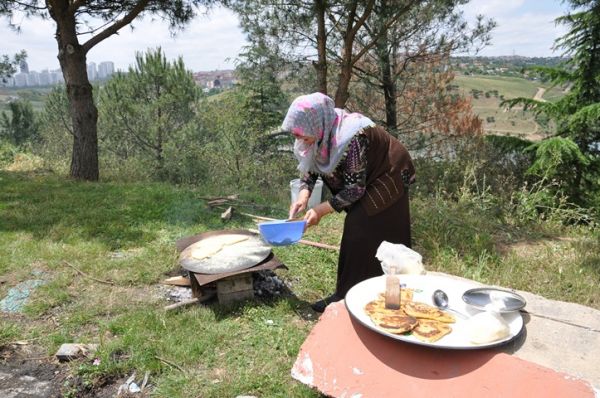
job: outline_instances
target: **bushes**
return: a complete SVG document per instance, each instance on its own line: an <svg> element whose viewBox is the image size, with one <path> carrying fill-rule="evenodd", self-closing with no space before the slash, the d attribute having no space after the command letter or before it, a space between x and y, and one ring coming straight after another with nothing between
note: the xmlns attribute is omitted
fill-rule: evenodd
<svg viewBox="0 0 600 398"><path fill-rule="evenodd" d="M0 168L3 168L13 162L15 156L18 152L18 148L14 145L0 140Z"/></svg>

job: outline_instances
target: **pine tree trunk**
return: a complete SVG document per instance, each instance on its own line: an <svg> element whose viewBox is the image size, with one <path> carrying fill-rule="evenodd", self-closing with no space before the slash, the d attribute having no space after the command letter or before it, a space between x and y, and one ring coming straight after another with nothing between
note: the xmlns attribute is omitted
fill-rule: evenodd
<svg viewBox="0 0 600 398"><path fill-rule="evenodd" d="M315 67L317 75L317 87L318 91L326 95L327 95L327 70L326 47L325 7L324 0L317 0L315 3L317 11L317 39L318 61L312 65Z"/></svg>
<svg viewBox="0 0 600 398"><path fill-rule="evenodd" d="M99 176L97 128L98 111L94 103L92 88L87 76L86 53L78 41L76 33L74 15L56 13L57 32L56 37L59 49L58 57L66 85L67 95L69 100L73 127L74 140L70 172L72 178L91 181L97 181Z"/></svg>
<svg viewBox="0 0 600 398"><path fill-rule="evenodd" d="M386 118L386 126L389 131L394 131L397 127L397 116L396 85L392 76L392 66L390 60L390 55L387 48L387 40L381 40L380 42L378 51L380 60L380 64L382 76L381 76L385 102Z"/></svg>
<svg viewBox="0 0 600 398"><path fill-rule="evenodd" d="M335 95L335 106L338 108L344 108L345 104L349 97L349 87L352 75L352 39L345 38L346 42L344 48L342 56L342 62L340 66L340 71L337 89Z"/></svg>

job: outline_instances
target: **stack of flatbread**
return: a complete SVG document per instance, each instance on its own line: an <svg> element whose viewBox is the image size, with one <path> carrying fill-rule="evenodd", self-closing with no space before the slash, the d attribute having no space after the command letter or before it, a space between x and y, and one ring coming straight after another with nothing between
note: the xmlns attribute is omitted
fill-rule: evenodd
<svg viewBox="0 0 600 398"><path fill-rule="evenodd" d="M455 318L451 315L437 308L427 304L413 301L413 289L401 288L401 308L397 310L393 310L385 308L385 299L383 293L376 299L366 304L365 311L375 325L379 328L389 333L398 334L410 333L421 341L430 343L437 341L452 331L450 324L455 322Z"/></svg>

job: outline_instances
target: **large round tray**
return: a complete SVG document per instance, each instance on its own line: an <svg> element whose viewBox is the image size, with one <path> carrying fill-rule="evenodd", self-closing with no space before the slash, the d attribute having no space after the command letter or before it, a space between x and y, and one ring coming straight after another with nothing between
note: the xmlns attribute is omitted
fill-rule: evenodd
<svg viewBox="0 0 600 398"><path fill-rule="evenodd" d="M185 248L181 253L179 259L180 263L184 269L195 273L210 274L217 274L238 271L255 266L267 258L271 252L271 247L264 242L259 236L249 231L243 230L224 230L222 231L215 231L201 235L199 239ZM207 240L216 238L223 235L248 235L249 239L232 245L223 247L220 251L210 257L199 260L191 256L192 250L202 241L204 245Z"/></svg>
<svg viewBox="0 0 600 398"><path fill-rule="evenodd" d="M364 311L365 304L377 298L379 294L385 292L385 275L366 280L356 285L349 290L345 298L345 303L350 315L368 328L385 336L408 343L446 349L478 349L501 345L507 343L518 335L523 327L523 320L519 312L502 313L504 320L508 323L510 331L506 338L485 344L474 344L469 341L466 326L466 318L459 315L455 316L456 322L450 325L454 331L435 342L424 342L411 335L394 334L384 331L376 326ZM414 289L413 301L434 305L432 299L433 290L440 289L444 290L448 295L450 308L462 314L471 316L481 312L465 303L462 299L463 293L477 285L453 278L440 275L398 275L401 285Z"/></svg>

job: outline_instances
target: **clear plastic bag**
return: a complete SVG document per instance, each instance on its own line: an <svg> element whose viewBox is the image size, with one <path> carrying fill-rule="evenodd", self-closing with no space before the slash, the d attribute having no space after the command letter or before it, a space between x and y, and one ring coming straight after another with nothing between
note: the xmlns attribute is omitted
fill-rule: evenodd
<svg viewBox="0 0 600 398"><path fill-rule="evenodd" d="M418 253L402 244L395 244L385 241L380 244L375 256L381 263L384 274L390 273L391 266L395 268L395 274L424 274L425 272L422 262L422 256Z"/></svg>

